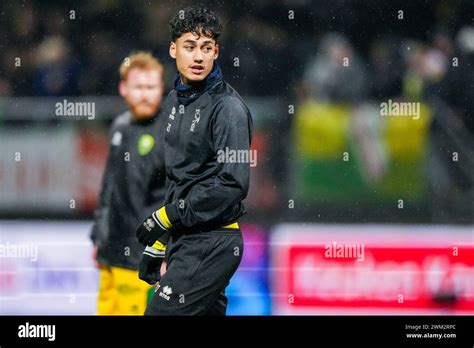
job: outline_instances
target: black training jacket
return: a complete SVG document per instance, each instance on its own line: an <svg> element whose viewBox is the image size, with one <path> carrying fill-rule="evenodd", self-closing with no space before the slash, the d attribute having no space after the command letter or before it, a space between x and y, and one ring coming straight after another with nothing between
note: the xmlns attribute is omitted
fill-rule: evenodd
<svg viewBox="0 0 474 348"><path fill-rule="evenodd" d="M249 154L252 132L252 118L249 110L238 93L226 82L219 77L204 92L190 91L187 98L175 89L170 92L163 105L165 120L165 157L167 181L167 188L165 202L165 211L173 229L187 230L192 229L197 231L219 227L234 222L246 212L242 203L248 192L249 184L250 164L243 162ZM227 152L241 155L239 156L220 156Z"/></svg>
<svg viewBox="0 0 474 348"><path fill-rule="evenodd" d="M160 112L152 119L140 122L133 119L129 111L115 118L110 130L110 139L109 152L105 171L103 176L99 204L98 208L95 213L95 219L91 235L94 244L99 247L97 260L101 264L137 270L144 247L138 242L135 234L137 226L154 210L159 209L163 205L165 190L164 142L164 131L163 124L165 115Z"/></svg>

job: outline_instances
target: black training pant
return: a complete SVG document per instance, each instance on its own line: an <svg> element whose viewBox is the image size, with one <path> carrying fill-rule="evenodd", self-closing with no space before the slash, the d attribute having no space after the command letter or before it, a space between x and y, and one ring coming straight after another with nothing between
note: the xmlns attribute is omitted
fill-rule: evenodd
<svg viewBox="0 0 474 348"><path fill-rule="evenodd" d="M159 288L154 294L145 311L145 315L226 315L227 299L224 291L241 262L243 250L243 241L240 229L217 229L211 231L182 234L171 238L167 248L167 271L161 279Z"/></svg>

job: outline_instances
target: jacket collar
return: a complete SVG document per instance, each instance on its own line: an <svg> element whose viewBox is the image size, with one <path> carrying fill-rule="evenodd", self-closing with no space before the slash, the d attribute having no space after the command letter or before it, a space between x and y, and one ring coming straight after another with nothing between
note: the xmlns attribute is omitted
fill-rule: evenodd
<svg viewBox="0 0 474 348"><path fill-rule="evenodd" d="M202 81L196 83L190 84L186 84L182 83L179 73L176 73L174 80L174 89L177 91L178 101L186 106L195 100L204 93L209 90L219 82L222 80L223 76L220 68L218 64L214 62L213 68L209 75Z"/></svg>

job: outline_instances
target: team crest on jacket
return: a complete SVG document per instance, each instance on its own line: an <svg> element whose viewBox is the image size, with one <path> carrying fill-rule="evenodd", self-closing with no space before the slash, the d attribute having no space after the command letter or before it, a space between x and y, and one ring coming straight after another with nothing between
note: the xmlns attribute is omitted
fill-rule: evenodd
<svg viewBox="0 0 474 348"><path fill-rule="evenodd" d="M148 134L142 134L138 141L138 152L140 156L144 156L148 154L152 149L154 145L155 141L152 135Z"/></svg>
<svg viewBox="0 0 474 348"><path fill-rule="evenodd" d="M169 116L170 119L174 120L176 112L176 108L174 105Z"/></svg>

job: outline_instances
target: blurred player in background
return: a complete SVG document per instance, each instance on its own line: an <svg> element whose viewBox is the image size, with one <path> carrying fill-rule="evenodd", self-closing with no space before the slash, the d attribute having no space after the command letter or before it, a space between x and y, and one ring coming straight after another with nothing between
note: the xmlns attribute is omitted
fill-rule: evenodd
<svg viewBox="0 0 474 348"><path fill-rule="evenodd" d="M151 262L148 253L153 254L153 248L162 249L166 245L167 268L161 279L159 288L147 306L146 315L225 315L227 306L225 290L241 261L243 250L243 240L237 220L246 213L242 203L248 192L250 168L248 160L237 160L234 154L250 154L252 123L250 112L240 96L223 78L220 68L216 62L219 50L217 41L223 26L213 12L196 6L180 11L171 22L171 35L170 54L176 61L178 72L175 77L174 88L163 103L163 111L167 116L165 138L166 171L168 180L165 205L158 210L149 210L150 216L137 228L137 237L146 247L142 264ZM225 153L234 155L226 158Z"/></svg>
<svg viewBox="0 0 474 348"><path fill-rule="evenodd" d="M164 87L163 78L163 68L160 62L147 52L137 52L126 58L120 67L120 78L119 91L128 106L128 111L116 117L110 129L110 147L100 195L99 206L95 213L95 219L91 235L98 267L100 268L100 282L98 298L98 315L142 315L145 309L150 286L139 279L137 270L144 247L137 241L134 233L137 226L149 212L157 209L164 203L165 183L162 118L159 111Z"/></svg>

